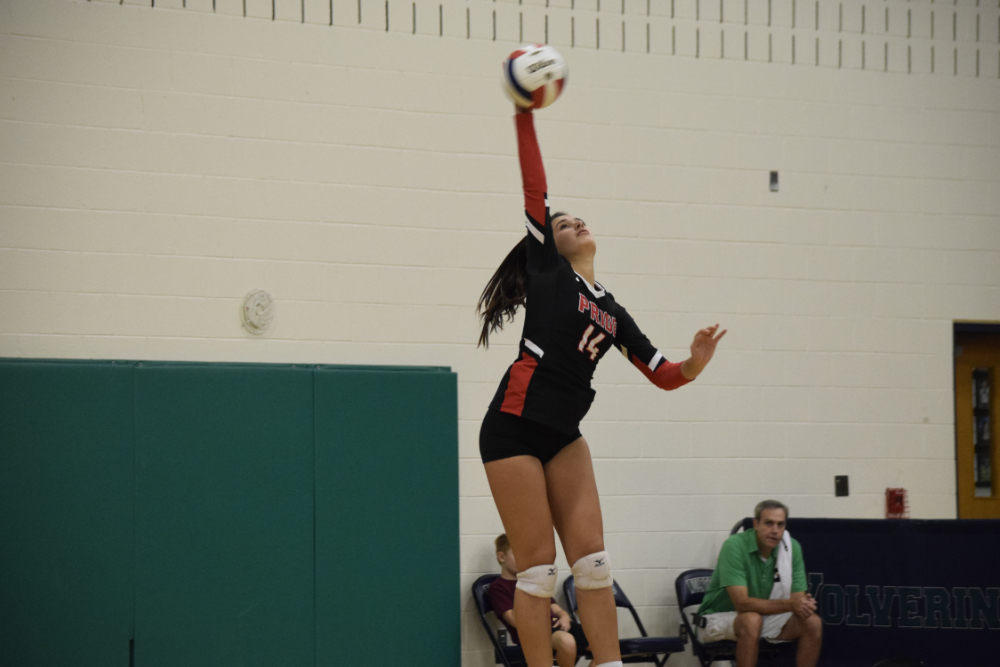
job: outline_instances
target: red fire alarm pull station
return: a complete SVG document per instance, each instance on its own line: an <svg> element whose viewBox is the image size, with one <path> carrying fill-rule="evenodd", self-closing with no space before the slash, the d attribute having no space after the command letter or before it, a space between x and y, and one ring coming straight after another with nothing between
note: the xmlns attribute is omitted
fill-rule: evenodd
<svg viewBox="0 0 1000 667"><path fill-rule="evenodd" d="M909 518L909 507L907 497L907 493L905 488L887 488L885 493L886 497L886 512L885 517L888 519L900 519Z"/></svg>

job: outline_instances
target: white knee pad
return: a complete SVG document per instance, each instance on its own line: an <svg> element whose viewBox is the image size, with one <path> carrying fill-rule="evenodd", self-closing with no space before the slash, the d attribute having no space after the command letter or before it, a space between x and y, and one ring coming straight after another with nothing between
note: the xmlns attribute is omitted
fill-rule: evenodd
<svg viewBox="0 0 1000 667"><path fill-rule="evenodd" d="M518 573L516 587L533 596L547 599L554 597L558 575L558 566L554 565L539 565Z"/></svg>
<svg viewBox="0 0 1000 667"><path fill-rule="evenodd" d="M576 587L582 589L598 589L611 586L613 582L609 560L609 555L605 550L579 558L571 569Z"/></svg>

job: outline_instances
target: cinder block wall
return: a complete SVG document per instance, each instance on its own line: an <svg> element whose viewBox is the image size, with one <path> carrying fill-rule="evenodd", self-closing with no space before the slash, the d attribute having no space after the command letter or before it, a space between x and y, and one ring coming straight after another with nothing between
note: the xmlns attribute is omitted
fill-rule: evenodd
<svg viewBox="0 0 1000 667"><path fill-rule="evenodd" d="M0 0L0 356L448 365L459 372L464 665L493 664L465 589L478 574L496 569L490 541L501 529L478 458L478 421L516 349L518 323L478 351L474 301L491 272L523 232L511 108L499 89L499 60L520 41L549 41L563 50L573 74L563 99L536 118L554 205L586 218L598 237L597 275L670 359L681 359L696 328L719 321L730 330L714 363L696 383L670 395L659 391L613 354L596 374L597 400L583 428L593 448L615 572L654 633L676 633L673 579L681 569L712 564L728 528L763 497L780 497L802 516L879 517L886 486L907 487L914 517L955 517L951 321L1000 319L1000 2L879 0L526 0L522 3L475 0L125 0ZM262 338L241 330L238 313L244 294L264 288L276 299L276 323ZM832 477L850 474L851 496L834 498ZM780 191L767 188L771 170L779 171Z"/></svg>

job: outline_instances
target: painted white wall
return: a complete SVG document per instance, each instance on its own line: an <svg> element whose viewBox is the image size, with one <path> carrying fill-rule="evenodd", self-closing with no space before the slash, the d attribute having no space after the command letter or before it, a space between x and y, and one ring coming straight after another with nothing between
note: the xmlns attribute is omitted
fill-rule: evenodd
<svg viewBox="0 0 1000 667"><path fill-rule="evenodd" d="M516 347L519 325L497 336L488 353L477 349L474 304L489 275L523 231L511 109L500 91L498 62L521 41L548 40L564 51L573 75L562 100L536 117L554 205L586 218L599 239L597 274L671 360L682 358L696 328L719 321L730 330L714 363L696 383L670 395L659 391L615 354L596 373L598 398L582 429L593 447L614 570L653 633L676 634L673 578L684 568L712 565L728 528L764 496L781 498L800 516L879 517L885 487L907 487L914 517L955 517L951 321L1000 319L1000 2L881 0L603 0L568 1L389 0L367 0L245 0L198 0L0 0L0 356L448 365L459 373L462 585L495 568L491 540L501 529L477 455L478 422ZM261 338L241 330L238 313L242 295L259 287L276 298L276 325ZM463 665L487 667L493 658L464 591ZM851 497L833 497L833 475L850 474ZM768 191L768 171L780 171L780 192Z"/></svg>

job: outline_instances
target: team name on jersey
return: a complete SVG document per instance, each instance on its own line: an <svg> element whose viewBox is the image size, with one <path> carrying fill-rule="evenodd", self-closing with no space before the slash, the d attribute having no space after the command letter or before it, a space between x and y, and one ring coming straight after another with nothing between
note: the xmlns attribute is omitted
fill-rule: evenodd
<svg viewBox="0 0 1000 667"><path fill-rule="evenodd" d="M596 303L590 301L580 292L579 297L578 312L585 313L589 311L591 319L613 336L616 336L617 323L617 319L599 308Z"/></svg>

